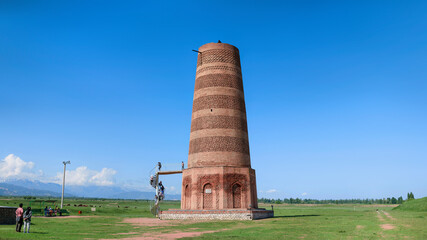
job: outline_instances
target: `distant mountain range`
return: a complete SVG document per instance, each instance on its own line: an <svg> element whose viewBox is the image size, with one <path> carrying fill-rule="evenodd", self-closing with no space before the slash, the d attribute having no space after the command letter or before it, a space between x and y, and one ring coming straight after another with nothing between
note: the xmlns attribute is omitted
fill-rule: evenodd
<svg viewBox="0 0 427 240"><path fill-rule="evenodd" d="M7 183L0 183L0 196L43 196L56 197L61 196L61 193L56 192L47 190L31 189L28 188ZM69 197L73 195L68 194L65 196Z"/></svg>
<svg viewBox="0 0 427 240"><path fill-rule="evenodd" d="M99 198L129 199L154 199L154 192L131 191L117 186L66 186L65 197L76 197ZM61 197L62 186L54 183L44 183L39 181L19 180L10 180L5 182L0 182L0 196L40 196ZM169 194L165 193L165 200L180 200L181 196L178 194Z"/></svg>

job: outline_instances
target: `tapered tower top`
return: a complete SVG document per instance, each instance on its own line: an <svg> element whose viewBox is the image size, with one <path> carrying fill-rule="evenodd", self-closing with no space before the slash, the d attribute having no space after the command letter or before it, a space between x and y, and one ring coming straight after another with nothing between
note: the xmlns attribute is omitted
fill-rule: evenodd
<svg viewBox="0 0 427 240"><path fill-rule="evenodd" d="M199 48L194 95L188 166L193 167L222 166L250 167L250 160L248 135L241 69L239 51L235 46L224 43L208 43Z"/></svg>
<svg viewBox="0 0 427 240"><path fill-rule="evenodd" d="M200 53L201 52L205 50L219 48L234 50L234 49L238 51L238 48L230 44L224 43L220 42L216 43L213 42L202 45L199 49Z"/></svg>

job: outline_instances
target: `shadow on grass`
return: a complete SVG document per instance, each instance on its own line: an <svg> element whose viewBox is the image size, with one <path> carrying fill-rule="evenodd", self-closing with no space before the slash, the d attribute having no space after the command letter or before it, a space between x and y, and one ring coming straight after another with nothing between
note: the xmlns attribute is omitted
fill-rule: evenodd
<svg viewBox="0 0 427 240"><path fill-rule="evenodd" d="M31 232L28 234L35 234L39 235L39 234L43 235L44 234L48 234L48 232Z"/></svg>
<svg viewBox="0 0 427 240"><path fill-rule="evenodd" d="M312 214L314 215L295 215L279 216L274 216L274 218L287 218L302 217L311 217L316 216L320 216L322 215L318 215Z"/></svg>

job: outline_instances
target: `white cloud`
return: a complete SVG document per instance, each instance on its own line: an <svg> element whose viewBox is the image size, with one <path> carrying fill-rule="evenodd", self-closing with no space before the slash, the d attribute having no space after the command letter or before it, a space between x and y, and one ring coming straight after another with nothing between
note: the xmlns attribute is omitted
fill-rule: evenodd
<svg viewBox="0 0 427 240"><path fill-rule="evenodd" d="M92 176L89 182L99 186L106 186L113 185L114 183L114 176L117 172L116 170L109 168L104 168L93 176Z"/></svg>
<svg viewBox="0 0 427 240"><path fill-rule="evenodd" d="M66 185L88 185L105 186L109 186L114 185L115 182L114 177L117 172L116 170L109 168L104 168L100 171L93 170L89 169L85 166L81 166L73 170L66 170ZM63 183L62 182L63 174L64 173L58 172L55 178L55 182L59 184Z"/></svg>
<svg viewBox="0 0 427 240"><path fill-rule="evenodd" d="M42 172L39 172L39 174L34 173L33 168L35 163L31 162L26 162L17 156L13 154L9 154L9 155L4 158L4 159L0 161L0 179L4 180L7 179L28 179L32 180L41 175L42 175Z"/></svg>
<svg viewBox="0 0 427 240"><path fill-rule="evenodd" d="M266 193L274 193L279 191L275 189L269 189L271 190L267 190Z"/></svg>
<svg viewBox="0 0 427 240"><path fill-rule="evenodd" d="M57 172L56 176L52 178L47 178L41 170L34 170L35 164L32 162L26 162L19 157L13 154L10 154L0 161L0 180L3 181L11 179L28 180L36 180L44 182L52 182L62 184L63 172ZM115 185L115 176L117 172L116 170L109 168L104 168L100 171L93 170L89 169L85 166L81 166L72 171L66 170L66 185L85 185L108 186Z"/></svg>
<svg viewBox="0 0 427 240"><path fill-rule="evenodd" d="M309 195L305 192L300 195L303 196Z"/></svg>

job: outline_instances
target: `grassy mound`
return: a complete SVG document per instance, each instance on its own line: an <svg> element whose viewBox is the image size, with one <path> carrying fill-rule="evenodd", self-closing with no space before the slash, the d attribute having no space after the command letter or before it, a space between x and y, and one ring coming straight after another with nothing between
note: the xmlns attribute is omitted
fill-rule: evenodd
<svg viewBox="0 0 427 240"><path fill-rule="evenodd" d="M410 201L405 201L404 203L393 209L394 210L413 211L427 211L427 197L424 197L424 198L409 200Z"/></svg>

